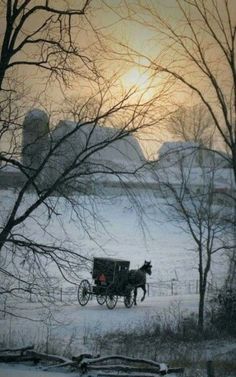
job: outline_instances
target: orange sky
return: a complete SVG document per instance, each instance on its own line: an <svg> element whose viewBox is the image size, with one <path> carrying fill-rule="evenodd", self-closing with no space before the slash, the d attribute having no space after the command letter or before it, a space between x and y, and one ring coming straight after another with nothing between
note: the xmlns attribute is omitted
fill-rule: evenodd
<svg viewBox="0 0 236 377"><path fill-rule="evenodd" d="M88 17L94 28L104 35L104 39L100 37L106 48L114 50L112 55L110 51L103 54L99 43L99 39L94 36L91 28L86 21L83 25L83 29L78 36L80 46L85 47L92 45L88 52L92 57L96 58L98 65L103 67L106 78L110 77L115 78L114 87L112 92L115 97L122 90L128 90L130 86L135 87L139 93L134 96L134 100L144 91L148 90L143 99L147 99L155 95L163 89L163 79L159 76L152 79L152 72L148 72L145 68L140 68L137 64L147 64L148 60L146 60L142 57L131 58L125 55L126 50L119 47L118 42L128 46L142 55L152 59L158 56L164 63L169 59L173 65L175 56L165 50L164 39L157 31L152 28L152 21L150 16L144 15L136 6L140 0L94 0L92 3L92 10ZM41 85L43 75L36 70L31 70L27 67L21 71L22 77L25 76L25 85L28 93L32 93L32 97L38 92L39 105L43 105L46 98L48 100L46 106L53 103L57 103L59 107L62 98L59 94L59 87L54 82L46 93L40 91L45 87ZM176 0L142 0L142 4L152 4L154 9L161 12L165 16L175 25L181 25L179 18L180 14L174 6ZM174 107L176 102L180 102L185 103L187 97L188 104L196 101L193 95L192 99L183 89L177 93L177 87L174 92L170 92L168 99L166 95L162 100L164 103L157 102L157 112L162 112L164 107L170 106ZM88 92L88 82L78 77L78 80L74 80L70 89L67 95L75 95L83 97ZM72 9L78 3L78 0L72 0L68 1L60 0L57 5L69 4ZM236 17L236 0L228 0L233 13ZM159 130L155 134L157 141L162 141L165 136ZM127 18L130 14L132 18L138 19L141 22L132 22ZM145 27L140 23L144 20L149 23L149 27ZM128 64L124 62L124 59L129 60L133 60L136 62ZM186 66L192 76L194 76L191 66ZM148 135L148 139L155 137ZM5 25L2 21L1 28ZM134 17L134 9L137 13ZM221 79L226 80L227 76ZM150 149L155 150L156 146ZM219 4L223 0L218 0ZM116 53L122 53L122 56Z"/></svg>

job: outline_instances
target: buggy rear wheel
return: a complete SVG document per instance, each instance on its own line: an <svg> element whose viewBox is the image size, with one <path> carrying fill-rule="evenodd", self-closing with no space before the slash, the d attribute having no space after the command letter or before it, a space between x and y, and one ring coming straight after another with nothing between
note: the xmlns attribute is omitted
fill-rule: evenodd
<svg viewBox="0 0 236 377"><path fill-rule="evenodd" d="M91 296L91 286L88 280L84 279L85 280L82 280L78 288L78 301L81 306L85 306L88 302Z"/></svg>
<svg viewBox="0 0 236 377"><path fill-rule="evenodd" d="M99 305L103 305L106 301L106 295L97 295L96 298Z"/></svg>
<svg viewBox="0 0 236 377"><path fill-rule="evenodd" d="M131 308L133 306L134 302L134 291L133 289L125 296L124 297L124 304L126 308Z"/></svg>
<svg viewBox="0 0 236 377"><path fill-rule="evenodd" d="M116 305L118 300L118 296L113 293L112 287L109 287L107 290L106 301L106 305L108 309L114 309Z"/></svg>
<svg viewBox="0 0 236 377"><path fill-rule="evenodd" d="M106 304L108 309L114 309L116 305L118 300L118 296L116 295L108 295L106 299Z"/></svg>

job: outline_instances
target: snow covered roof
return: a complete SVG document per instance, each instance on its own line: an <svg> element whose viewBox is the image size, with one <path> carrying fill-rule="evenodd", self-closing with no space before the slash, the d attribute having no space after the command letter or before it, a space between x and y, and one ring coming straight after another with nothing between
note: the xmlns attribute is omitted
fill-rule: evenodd
<svg viewBox="0 0 236 377"><path fill-rule="evenodd" d="M162 156L168 153L179 152L187 151L187 150L191 151L194 149L200 148L198 143L190 142L186 142L180 141L172 142L168 141L163 143L159 151L159 156Z"/></svg>
<svg viewBox="0 0 236 377"><path fill-rule="evenodd" d="M77 154L81 151L85 150L85 148L91 150L96 149L90 158L94 161L109 161L122 166L130 165L130 163L135 165L136 167L142 163L145 159L144 155L137 139L131 135L119 138L123 133L120 129L105 127L98 125L91 124L81 125L81 126L74 122L68 121L60 121L56 129L52 131L52 138L54 141L58 141L64 136L78 128L65 142L63 148L65 154L67 149L72 150ZM97 148L100 144L101 148Z"/></svg>

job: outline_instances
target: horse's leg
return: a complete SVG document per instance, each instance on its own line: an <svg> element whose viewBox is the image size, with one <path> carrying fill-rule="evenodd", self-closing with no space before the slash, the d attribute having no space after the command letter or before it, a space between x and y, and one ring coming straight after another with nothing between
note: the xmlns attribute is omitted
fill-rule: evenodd
<svg viewBox="0 0 236 377"><path fill-rule="evenodd" d="M140 287L143 289L143 298L142 296L141 301L144 301L146 293L146 288L145 284Z"/></svg>
<svg viewBox="0 0 236 377"><path fill-rule="evenodd" d="M136 299L137 297L137 287L135 287L134 290L134 305L137 305Z"/></svg>

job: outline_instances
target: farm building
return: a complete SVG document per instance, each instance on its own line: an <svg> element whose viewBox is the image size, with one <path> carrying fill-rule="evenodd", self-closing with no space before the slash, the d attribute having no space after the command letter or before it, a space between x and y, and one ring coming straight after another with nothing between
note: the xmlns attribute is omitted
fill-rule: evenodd
<svg viewBox="0 0 236 377"><path fill-rule="evenodd" d="M230 167L228 156L224 152L220 151L214 151L207 149L202 148L199 144L192 142L164 142L161 147L159 151L159 166L166 167L172 167L173 165L180 164L185 167L212 167L216 166L224 169Z"/></svg>
<svg viewBox="0 0 236 377"><path fill-rule="evenodd" d="M75 167L73 174L76 178L97 173L96 180L100 174L102 181L104 173L114 171L116 172L125 171L130 174L146 162L144 155L137 139L131 135L119 139L120 129L91 124L81 125L71 121L60 121L58 125L51 131L49 127L49 119L45 112L35 109L26 115L23 125L22 146L22 162L26 170L27 174L33 174L44 160L49 150L52 150L57 144L59 145L51 155L41 172L40 177L40 181L42 185L50 184L58 178L61 172L74 163ZM1 187L8 187L22 185L24 181L24 174L16 168L13 169L9 166L2 166L0 172L0 183ZM89 192L90 191L89 182L85 183Z"/></svg>
<svg viewBox="0 0 236 377"><path fill-rule="evenodd" d="M54 182L63 170L71 164L75 163L73 188L86 193L99 193L120 195L124 192L124 186L141 190L149 190L158 195L160 184L166 181L179 188L183 174L187 176L190 184L195 187L204 186L208 180L213 168L215 169L214 182L217 191L222 192L234 190L232 169L229 168L226 155L200 149L197 144L188 142L167 142L162 145L159 151L159 157L157 161L153 161L149 164L144 155L137 139L132 135L113 141L119 133L119 129L90 124L80 125L74 122L65 120L60 122L54 129L50 130L48 117L44 111L34 109L26 115L23 125L22 152L22 161L29 174L39 167L49 150L59 143L59 147L51 154L40 175L40 184L46 186ZM0 187L14 187L24 184L24 175L15 167L2 166L0 170ZM113 172L122 172L122 179L120 174L103 174ZM129 174L137 170L137 175ZM98 144L102 148L97 148ZM65 137L66 139L60 144Z"/></svg>

